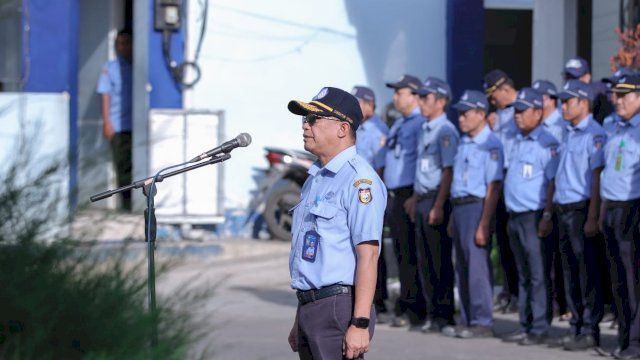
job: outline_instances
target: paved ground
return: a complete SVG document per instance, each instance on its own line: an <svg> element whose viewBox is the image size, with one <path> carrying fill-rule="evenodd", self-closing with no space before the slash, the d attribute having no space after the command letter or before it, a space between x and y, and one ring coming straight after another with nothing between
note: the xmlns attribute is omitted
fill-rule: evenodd
<svg viewBox="0 0 640 360"><path fill-rule="evenodd" d="M206 359L297 359L289 348L286 340L292 323L296 305L294 293L289 287L288 260L289 244L275 241L260 241L244 239L208 239L208 241L162 241L158 243L157 258L159 262L181 256L181 265L157 280L158 303L164 301L163 296L173 298L182 286L206 287L214 289L214 295L196 310L198 317L205 325L204 331L205 335L194 348L197 353L206 348L213 352ZM503 343L497 338L481 340L463 340L409 332L405 329L391 328L387 325L378 325L367 359L520 359L596 359L595 353L587 352L575 353L541 347L524 347ZM103 224L98 234L93 233L106 251L119 243L112 240L128 232L135 241L131 251L133 257L144 259L145 243L140 241L143 233L137 230L140 221L129 217L106 220L98 220L89 216L81 222ZM497 316L495 330L498 335L507 333L517 329L517 316L513 314ZM615 330L603 329L604 346L613 347L615 343ZM559 335L566 331L567 322L554 324L553 335Z"/></svg>

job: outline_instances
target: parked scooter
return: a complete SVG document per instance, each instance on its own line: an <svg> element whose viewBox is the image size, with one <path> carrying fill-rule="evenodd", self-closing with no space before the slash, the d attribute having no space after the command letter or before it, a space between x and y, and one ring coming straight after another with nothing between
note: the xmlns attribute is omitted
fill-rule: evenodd
<svg viewBox="0 0 640 360"><path fill-rule="evenodd" d="M291 240L292 217L288 214L288 210L295 206L299 201L301 188L308 175L307 171L316 159L314 155L304 151L271 147L265 147L267 160L269 164L269 169L261 169L253 168L259 173L253 177L259 182L257 190L253 194L253 198L249 205L249 215L246 221L253 221L253 237L257 239L264 220L271 238L286 241Z"/></svg>

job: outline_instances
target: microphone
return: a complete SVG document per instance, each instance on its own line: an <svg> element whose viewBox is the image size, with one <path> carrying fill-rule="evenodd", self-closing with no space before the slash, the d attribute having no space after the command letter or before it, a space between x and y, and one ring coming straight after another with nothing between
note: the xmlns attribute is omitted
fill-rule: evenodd
<svg viewBox="0 0 640 360"><path fill-rule="evenodd" d="M232 150L238 147L245 147L249 145L252 141L251 136L247 133L241 133L234 139L228 141L219 146L208 151L196 157L189 161L191 163L197 162L203 159L216 156L216 155L224 153L228 153Z"/></svg>

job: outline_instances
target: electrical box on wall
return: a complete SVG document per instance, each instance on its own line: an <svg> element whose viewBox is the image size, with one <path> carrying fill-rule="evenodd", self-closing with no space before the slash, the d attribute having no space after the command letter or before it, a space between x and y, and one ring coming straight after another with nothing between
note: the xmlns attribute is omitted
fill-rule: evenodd
<svg viewBox="0 0 640 360"><path fill-rule="evenodd" d="M181 24L182 0L154 0L154 29L157 31L179 31Z"/></svg>

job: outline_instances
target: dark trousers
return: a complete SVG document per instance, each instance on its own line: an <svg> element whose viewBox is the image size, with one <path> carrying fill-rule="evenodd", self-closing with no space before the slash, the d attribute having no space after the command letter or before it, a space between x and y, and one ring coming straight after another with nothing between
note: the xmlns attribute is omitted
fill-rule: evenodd
<svg viewBox="0 0 640 360"><path fill-rule="evenodd" d="M560 251L558 225L557 216L554 214L552 218L553 224L553 229L550 235L543 240L545 251L544 257L545 263L545 273L548 289L548 309L547 314L548 322L551 323L554 315L554 300L557 305L560 314L564 314L567 310L566 294L564 283L564 275Z"/></svg>
<svg viewBox="0 0 640 360"><path fill-rule="evenodd" d="M451 212L449 202L445 203L444 210L444 220L441 224L433 226L429 224L429 213L435 201L435 197L420 200L416 206L416 241L418 253L418 263L424 291L424 295L427 300L427 316L432 319L447 324L453 324L454 308L454 277L452 257L452 241L447 234L447 222Z"/></svg>
<svg viewBox="0 0 640 360"><path fill-rule="evenodd" d="M132 181L132 137L131 132L122 132L118 133L115 133L110 143L112 152L112 156L116 173L117 186L120 187L130 184ZM131 190L128 190L121 193L122 195L122 208L126 210L131 210Z"/></svg>
<svg viewBox="0 0 640 360"><path fill-rule="evenodd" d="M499 297L504 298L517 297L519 288L518 283L518 269L515 262L514 254L511 248L507 226L508 215L503 197L501 197L498 202L496 207L495 222L495 233L500 261L500 269L502 273L503 283L503 287Z"/></svg>
<svg viewBox="0 0 640 360"><path fill-rule="evenodd" d="M621 349L632 347L640 351L640 307L638 303L640 287L639 283L640 253L640 232L638 228L640 221L640 201L636 200L632 205L606 209L604 225L604 232L607 248L607 253L610 263L610 270L612 281L614 301L619 324L618 335L618 344Z"/></svg>
<svg viewBox="0 0 640 360"><path fill-rule="evenodd" d="M375 308L377 313L387 312L388 310L385 303L385 300L388 299L387 278L387 269L385 248L384 241L385 235L383 230L383 238L380 244L380 255L378 260L376 290L374 296L374 302Z"/></svg>
<svg viewBox="0 0 640 360"><path fill-rule="evenodd" d="M597 263L597 249L594 238L587 238L584 234L584 227L588 210L588 203L583 208L564 212L558 212L558 225L567 301L570 310L572 314L571 325L576 334L592 334L599 342L599 323L603 316L603 310L602 293Z"/></svg>
<svg viewBox="0 0 640 360"><path fill-rule="evenodd" d="M395 305L394 311L396 315L406 314L411 324L416 325L422 323L426 320L426 301L423 294L417 268L417 253L415 239L415 228L414 223L410 221L408 214L404 211L404 203L413 193L412 187L389 190L388 201L386 211L387 222L390 226L391 234L394 241L394 247L395 253L398 263L400 286L400 296Z"/></svg>
<svg viewBox="0 0 640 360"><path fill-rule="evenodd" d="M491 246L479 247L475 244L475 234L479 224L484 201L477 202L453 206L454 231L453 238L453 243L455 247L456 259L455 265L461 308L460 316L462 325L469 326L493 326L492 299L492 285L489 258Z"/></svg>
<svg viewBox="0 0 640 360"><path fill-rule="evenodd" d="M519 278L519 290L518 305L520 322L523 332L538 335L546 334L549 328L548 311L548 283L544 264L545 264L544 256L545 252L544 239L537 237L537 228L542 214L542 210L519 213L511 213L508 222L508 228L511 247L515 257Z"/></svg>
<svg viewBox="0 0 640 360"><path fill-rule="evenodd" d="M313 302L298 306L297 314L298 328L298 350L299 358L304 360L333 359L343 359L342 348L344 336L349 326L353 311L353 299L351 295L343 294L329 297ZM371 340L374 332L376 316L372 306L370 316L369 335ZM364 359L363 355L357 359Z"/></svg>

